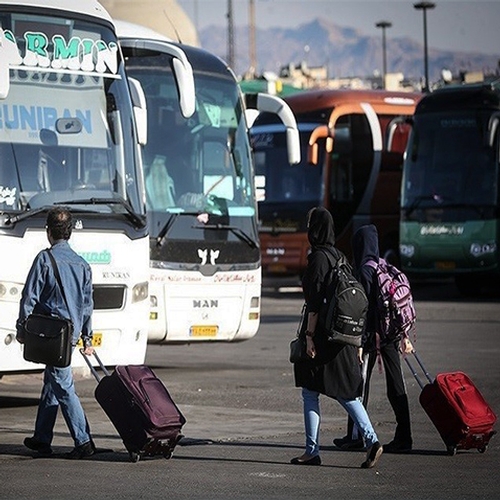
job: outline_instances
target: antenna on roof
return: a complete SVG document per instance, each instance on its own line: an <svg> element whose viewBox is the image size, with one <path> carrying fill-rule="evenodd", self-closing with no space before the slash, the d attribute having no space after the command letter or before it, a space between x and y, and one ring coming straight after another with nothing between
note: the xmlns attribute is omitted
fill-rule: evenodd
<svg viewBox="0 0 500 500"><path fill-rule="evenodd" d="M177 42L180 43L182 43L182 41L178 32L173 22L172 22L165 9L164 8L163 12L168 21L172 27L174 31L177 38Z"/></svg>

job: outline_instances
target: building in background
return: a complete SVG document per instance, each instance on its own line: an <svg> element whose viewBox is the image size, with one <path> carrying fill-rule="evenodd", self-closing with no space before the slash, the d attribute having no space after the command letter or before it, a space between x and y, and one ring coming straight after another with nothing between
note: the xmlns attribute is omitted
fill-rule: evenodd
<svg viewBox="0 0 500 500"><path fill-rule="evenodd" d="M175 0L101 0L102 5L106 8L113 18L135 23L145 26L176 41L186 44L199 47L200 43L195 26L189 17Z"/></svg>

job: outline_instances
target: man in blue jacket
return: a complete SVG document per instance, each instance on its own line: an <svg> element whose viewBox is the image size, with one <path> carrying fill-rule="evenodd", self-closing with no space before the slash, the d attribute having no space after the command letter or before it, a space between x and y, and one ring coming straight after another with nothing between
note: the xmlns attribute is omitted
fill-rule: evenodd
<svg viewBox="0 0 500 500"><path fill-rule="evenodd" d="M51 246L50 251L56 261L66 300L63 298L47 251L43 250L35 258L26 280L21 297L19 316L17 322L17 341L24 343L23 323L30 313L35 313L58 316L71 319L74 327L72 343L75 347L81 334L86 355L93 354L91 317L93 308L91 268L88 263L71 249L68 242L72 232L72 219L71 212L61 207L55 207L48 212L46 226L47 236ZM75 389L71 365L63 368L46 365L44 372L44 381L36 419L34 436L24 439L25 446L41 455L51 455L53 435L58 409L60 407L75 445L74 449L64 456L70 459L80 459L93 455L95 451L87 419Z"/></svg>

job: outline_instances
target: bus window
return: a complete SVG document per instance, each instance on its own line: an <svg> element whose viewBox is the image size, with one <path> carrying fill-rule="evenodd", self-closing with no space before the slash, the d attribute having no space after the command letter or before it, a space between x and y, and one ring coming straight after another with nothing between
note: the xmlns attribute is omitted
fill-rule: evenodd
<svg viewBox="0 0 500 500"><path fill-rule="evenodd" d="M233 172L235 171L235 167L229 152L225 146L219 142L205 142L203 145L203 191L204 195L210 195L229 200L234 200L234 195Z"/></svg>

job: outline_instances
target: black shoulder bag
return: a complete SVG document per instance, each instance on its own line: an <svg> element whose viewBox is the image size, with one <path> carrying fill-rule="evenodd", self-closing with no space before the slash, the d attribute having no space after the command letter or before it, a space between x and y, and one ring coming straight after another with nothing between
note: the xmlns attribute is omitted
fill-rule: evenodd
<svg viewBox="0 0 500 500"><path fill-rule="evenodd" d="M299 324L297 330L296 336L290 343L290 354L289 359L291 363L296 363L311 360L307 354L306 349L307 351L306 338L304 333L305 329L305 322L307 322L306 315L305 316L306 308L306 304L304 304L302 308L301 316Z"/></svg>
<svg viewBox="0 0 500 500"><path fill-rule="evenodd" d="M25 336L24 348L23 355L25 360L46 365L58 367L66 367L70 365L72 352L72 340L74 327L72 321L68 319L56 316L39 314L30 314L25 320L23 325ZM55 276L66 306L69 309L66 297L56 262L49 248L47 252L52 264Z"/></svg>

